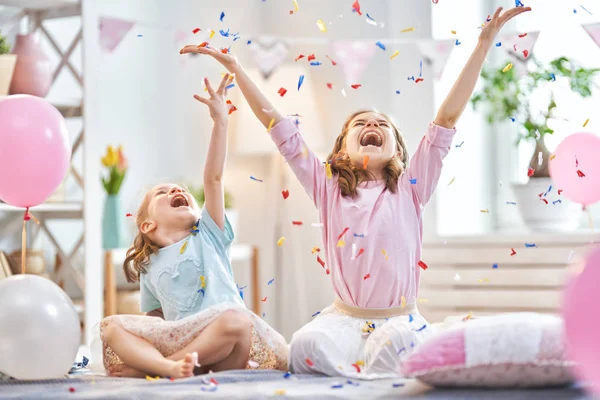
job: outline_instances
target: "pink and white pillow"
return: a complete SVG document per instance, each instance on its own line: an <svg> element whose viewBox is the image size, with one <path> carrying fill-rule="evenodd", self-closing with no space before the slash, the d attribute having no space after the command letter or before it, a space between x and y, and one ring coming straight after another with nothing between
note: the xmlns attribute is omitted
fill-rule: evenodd
<svg viewBox="0 0 600 400"><path fill-rule="evenodd" d="M573 362L568 361L565 355L566 345L563 333L563 321L559 317L534 313L512 313L461 322L440 332L418 347L403 363L403 371L406 376L414 377L430 385L442 387L535 387L569 384L573 380L570 371Z"/></svg>

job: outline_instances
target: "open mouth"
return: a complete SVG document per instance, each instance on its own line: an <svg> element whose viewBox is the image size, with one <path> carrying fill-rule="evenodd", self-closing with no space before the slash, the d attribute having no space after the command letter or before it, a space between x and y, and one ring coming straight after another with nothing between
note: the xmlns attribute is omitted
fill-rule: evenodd
<svg viewBox="0 0 600 400"><path fill-rule="evenodd" d="M178 194L172 198L170 203L171 207L178 208L178 207L189 206L189 204L187 200L184 195Z"/></svg>
<svg viewBox="0 0 600 400"><path fill-rule="evenodd" d="M381 147L383 144L383 139L380 133L376 131L367 131L363 133L362 134L360 138L360 145L364 147L371 146L377 147Z"/></svg>

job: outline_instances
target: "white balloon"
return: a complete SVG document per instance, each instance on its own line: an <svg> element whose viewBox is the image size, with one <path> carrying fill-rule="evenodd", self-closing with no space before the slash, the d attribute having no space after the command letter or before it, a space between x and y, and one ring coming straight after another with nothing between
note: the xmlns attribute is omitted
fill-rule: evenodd
<svg viewBox="0 0 600 400"><path fill-rule="evenodd" d="M80 321L72 302L63 290L50 280L34 275L16 275L0 281L0 372L21 380L51 379L62 378L68 373L75 360L81 339Z"/></svg>

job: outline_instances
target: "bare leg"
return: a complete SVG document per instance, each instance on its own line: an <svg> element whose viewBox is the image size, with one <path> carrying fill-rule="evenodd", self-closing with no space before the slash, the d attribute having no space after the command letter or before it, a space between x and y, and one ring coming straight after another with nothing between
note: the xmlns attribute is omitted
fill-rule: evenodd
<svg viewBox="0 0 600 400"><path fill-rule="evenodd" d="M244 369L247 365L251 341L251 323L249 318L239 312L231 310L227 311L222 314L203 330L199 334L196 338L181 350L168 357L171 360L180 360L186 353L198 352L198 361L203 367L208 367L215 372L219 371L235 369Z"/></svg>
<svg viewBox="0 0 600 400"><path fill-rule="evenodd" d="M191 354L184 354L179 361L170 360L166 358L153 346L145 340L129 332L116 322L109 321L103 329L104 340L113 350L126 365L138 371L147 371L154 375L167 376L178 378L189 377L193 375L193 360Z"/></svg>
<svg viewBox="0 0 600 400"><path fill-rule="evenodd" d="M141 371L135 369L125 364L114 364L109 366L108 370L110 376L120 377L143 378L152 374Z"/></svg>

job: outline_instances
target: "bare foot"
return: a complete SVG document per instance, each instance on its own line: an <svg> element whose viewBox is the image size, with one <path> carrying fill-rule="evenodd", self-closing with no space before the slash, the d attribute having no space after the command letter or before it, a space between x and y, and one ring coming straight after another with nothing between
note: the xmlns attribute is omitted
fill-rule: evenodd
<svg viewBox="0 0 600 400"><path fill-rule="evenodd" d="M120 377L143 378L148 374L141 371L135 369L125 364L115 364L108 367L109 376Z"/></svg>
<svg viewBox="0 0 600 400"><path fill-rule="evenodd" d="M173 378L185 378L193 376L194 368L194 362L193 357L191 353L187 353L182 360L176 361L173 363L172 372L170 376Z"/></svg>

